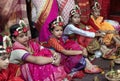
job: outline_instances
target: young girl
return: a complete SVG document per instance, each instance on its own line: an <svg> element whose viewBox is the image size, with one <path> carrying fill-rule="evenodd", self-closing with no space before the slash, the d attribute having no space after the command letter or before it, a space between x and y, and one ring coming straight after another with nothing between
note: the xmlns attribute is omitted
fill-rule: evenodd
<svg viewBox="0 0 120 81"><path fill-rule="evenodd" d="M60 15L59 17L58 15L57 19L56 19L52 22L51 23L49 29L51 31L52 35L48 41L49 46L54 49L61 53L62 58L61 63L62 64L63 64L66 71L66 72L71 74L72 76L78 72L82 69L85 68L85 72L90 73L97 73L101 72L101 69L96 66L91 64L88 59L83 57L84 56L82 55L87 56L87 53L85 49L80 47L75 41L71 40L65 40L67 41L62 40L63 28L63 24L61 23L64 23L60 21L62 20Z"/></svg>
<svg viewBox="0 0 120 81"><path fill-rule="evenodd" d="M25 26L21 26L21 24L16 24L14 25L10 28L10 30L11 36L14 42L13 47L13 51L11 52L10 61L11 62L17 64L19 64L21 66L20 69L23 77L25 81L61 81L65 78L66 74L62 66L58 66L60 62L60 55L54 51L48 49L41 46L36 42L31 40L29 40L29 38L27 34L27 30Z"/></svg>
<svg viewBox="0 0 120 81"><path fill-rule="evenodd" d="M7 51L10 49L6 49L5 45L2 45L6 43L0 42L0 81L25 81L23 80L19 77L19 76L17 72L18 68L18 65L10 63L9 64L9 59L10 51Z"/></svg>
<svg viewBox="0 0 120 81"><path fill-rule="evenodd" d="M103 39L103 43L107 45L108 46L112 44L113 44L113 40L117 43L115 44L120 44L120 37L116 36L118 37L114 36L116 35L116 31L114 27L109 23L105 21L104 20L102 16L100 16L100 12L101 8L100 4L97 2L95 2L93 7L92 8L93 12L92 10L92 15L91 15L89 20L88 23L90 25L97 30L100 30L106 32L106 34L104 38Z"/></svg>
<svg viewBox="0 0 120 81"><path fill-rule="evenodd" d="M92 15L91 15L89 20L88 23L90 25L95 29L100 31L104 31L106 33L104 37L102 38L101 39L102 43L107 46L109 47L112 46L113 47L112 51L104 54L103 55L104 58L112 58L110 57L114 56L115 53L114 53L117 49L118 46L120 46L120 37L117 33L117 29L116 31L115 28L109 23L105 21L104 20L102 16L100 16L100 12L101 8L100 4L97 2L96 1L93 7L92 6L93 12L92 10ZM115 49L113 46L113 45L116 47Z"/></svg>
<svg viewBox="0 0 120 81"><path fill-rule="evenodd" d="M98 51L99 50L100 50L104 53L102 54L109 52L111 52L111 49L109 49L104 45L100 45L98 41L97 41L95 37L103 37L104 35L104 33L100 33L94 29L90 26L87 26L81 23L80 20L80 13L79 8L74 8L76 9L72 9L70 12L70 16L68 25L65 27L64 32L65 36L72 39L76 39L78 43L84 47L88 48L86 49L91 53L95 53L95 55ZM103 48L106 48L106 51L103 50ZM72 35L73 37L70 36Z"/></svg>

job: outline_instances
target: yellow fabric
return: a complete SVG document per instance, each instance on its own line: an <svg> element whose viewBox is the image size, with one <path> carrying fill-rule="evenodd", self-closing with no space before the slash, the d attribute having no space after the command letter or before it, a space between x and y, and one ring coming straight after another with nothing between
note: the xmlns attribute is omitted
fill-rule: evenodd
<svg viewBox="0 0 120 81"><path fill-rule="evenodd" d="M95 20L93 16L91 16L91 18L94 22L95 24L99 29L100 30L115 30L113 26L107 22L103 21L103 17L101 16L100 16ZM111 43L112 37L115 35L113 34L105 34L107 35L103 38L103 42L107 45L109 45Z"/></svg>

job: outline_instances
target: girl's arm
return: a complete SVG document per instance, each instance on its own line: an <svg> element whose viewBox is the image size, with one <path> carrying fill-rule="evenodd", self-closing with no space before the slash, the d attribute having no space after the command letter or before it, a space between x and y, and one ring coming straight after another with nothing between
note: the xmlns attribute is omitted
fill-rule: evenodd
<svg viewBox="0 0 120 81"><path fill-rule="evenodd" d="M50 46L59 52L60 52L66 55L76 55L84 53L80 50L67 50L60 44L59 43L56 38L50 38L50 40L48 42Z"/></svg>
<svg viewBox="0 0 120 81"><path fill-rule="evenodd" d="M78 50L67 50L63 49L65 50L61 50L62 53L66 55L78 55L84 53L82 51Z"/></svg>
<svg viewBox="0 0 120 81"><path fill-rule="evenodd" d="M93 37L91 38L95 37L95 33L93 32L86 31L78 28L71 24L69 25L68 25L70 29L70 31L71 31L75 34L76 34L88 37Z"/></svg>
<svg viewBox="0 0 120 81"><path fill-rule="evenodd" d="M56 58L56 56L51 57L39 56L34 56L27 52L27 51L20 49L22 50L15 50L11 52L10 61L12 63L19 64L21 61L26 62L26 61L30 63L42 65L51 63L55 65L58 65L60 60L60 56L58 54Z"/></svg>
<svg viewBox="0 0 120 81"><path fill-rule="evenodd" d="M42 65L46 64L51 63L53 62L53 58L40 56L34 56L31 55L27 56L25 60L28 62L36 64Z"/></svg>
<svg viewBox="0 0 120 81"><path fill-rule="evenodd" d="M58 66L60 62L61 57L58 55L57 59L56 56L50 57L38 56L34 56L30 55L28 56L27 56L25 60L28 62L40 65L51 64L53 64Z"/></svg>

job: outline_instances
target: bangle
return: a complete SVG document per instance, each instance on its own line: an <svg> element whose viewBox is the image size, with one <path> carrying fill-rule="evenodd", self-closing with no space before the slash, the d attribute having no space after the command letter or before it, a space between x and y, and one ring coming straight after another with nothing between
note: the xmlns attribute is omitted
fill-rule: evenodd
<svg viewBox="0 0 120 81"><path fill-rule="evenodd" d="M52 64L55 64L55 59L56 58L52 57L53 61L52 60Z"/></svg>
<svg viewBox="0 0 120 81"><path fill-rule="evenodd" d="M56 55L57 55L56 51L53 55L54 60L58 59L57 58Z"/></svg>

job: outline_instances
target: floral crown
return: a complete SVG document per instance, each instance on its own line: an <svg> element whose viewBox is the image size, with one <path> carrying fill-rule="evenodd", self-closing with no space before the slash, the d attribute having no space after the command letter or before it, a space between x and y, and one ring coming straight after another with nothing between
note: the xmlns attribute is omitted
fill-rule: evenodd
<svg viewBox="0 0 120 81"><path fill-rule="evenodd" d="M92 8L93 11L100 11L101 10L101 6L100 6L99 2L96 1L94 4L94 6Z"/></svg>
<svg viewBox="0 0 120 81"><path fill-rule="evenodd" d="M7 35L6 34L3 38L3 45L0 45L0 54L5 53L10 54L12 45L10 37Z"/></svg>
<svg viewBox="0 0 120 81"><path fill-rule="evenodd" d="M70 17L76 14L81 14L80 9L77 4L76 6L75 4L75 8L70 11L70 16L69 14Z"/></svg>
<svg viewBox="0 0 120 81"><path fill-rule="evenodd" d="M28 27L27 26L23 20L20 20L19 23L20 27L17 28L16 31L14 31L13 35L16 36L18 36L20 33L24 32L24 33L28 31Z"/></svg>
<svg viewBox="0 0 120 81"><path fill-rule="evenodd" d="M60 16L58 16L56 20L52 23L52 27L51 28L58 26L62 26L63 28L64 23L63 22L63 18Z"/></svg>

